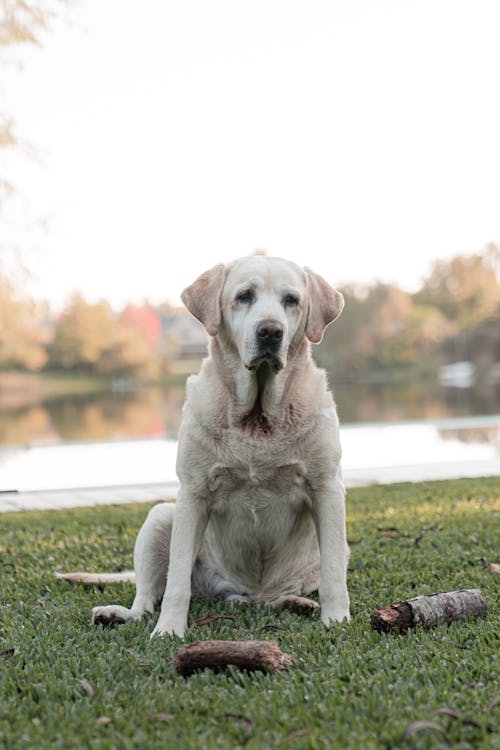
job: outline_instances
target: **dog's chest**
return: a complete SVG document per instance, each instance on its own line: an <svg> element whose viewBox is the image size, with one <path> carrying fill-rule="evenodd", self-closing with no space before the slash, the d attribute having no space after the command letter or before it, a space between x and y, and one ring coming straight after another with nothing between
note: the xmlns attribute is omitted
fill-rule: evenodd
<svg viewBox="0 0 500 750"><path fill-rule="evenodd" d="M311 540L314 529L311 512L312 506L303 465L295 462L270 469L252 466L226 466L218 464L212 467L208 482L209 489L208 498L210 518L205 535L203 556L211 568L218 571L223 580L231 582L236 586L235 591L253 591L271 584L277 576L282 576L303 553L310 554Z"/></svg>
<svg viewBox="0 0 500 750"><path fill-rule="evenodd" d="M226 494L236 490L271 489L278 493L285 492L295 487L304 488L306 481L305 466L299 461L277 466L263 466L255 463L228 465L217 463L210 469L208 477L208 492L213 495Z"/></svg>
<svg viewBox="0 0 500 750"><path fill-rule="evenodd" d="M210 468L206 479L210 507L229 510L237 498L238 504L251 506L257 509L272 502L275 506L281 501L291 503L296 499L306 497L308 492L306 451L288 436L283 436L282 440L252 440L238 432L230 431L224 435L214 451L214 462Z"/></svg>
<svg viewBox="0 0 500 750"><path fill-rule="evenodd" d="M214 465L209 473L208 483L210 511L215 515L232 516L249 513L266 517L281 513L295 515L303 505L309 501L304 465L299 462L292 463L274 467L251 464L230 466L221 464Z"/></svg>

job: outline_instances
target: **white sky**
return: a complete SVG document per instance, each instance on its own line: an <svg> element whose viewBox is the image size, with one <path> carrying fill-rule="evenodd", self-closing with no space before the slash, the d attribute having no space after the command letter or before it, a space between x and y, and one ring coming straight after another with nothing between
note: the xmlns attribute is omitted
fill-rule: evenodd
<svg viewBox="0 0 500 750"><path fill-rule="evenodd" d="M6 110L14 115L25 138L38 148L42 164L26 161L18 154L9 158L9 177L16 183L32 213L50 220L50 232L33 240L30 228L25 234L37 248L26 255L35 277L34 292L58 305L77 287L91 299L103 296L118 305L129 299L178 300L180 291L207 267L259 248L313 267L331 282L390 280L414 289L433 258L480 250L490 241L500 242L500 3L496 0L140 0L80 0L40 49L26 49L16 55L25 62L24 72L1 69Z"/></svg>

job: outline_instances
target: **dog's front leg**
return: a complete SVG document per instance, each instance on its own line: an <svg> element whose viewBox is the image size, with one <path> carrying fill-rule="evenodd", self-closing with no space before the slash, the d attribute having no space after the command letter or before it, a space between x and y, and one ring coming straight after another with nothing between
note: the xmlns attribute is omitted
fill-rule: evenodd
<svg viewBox="0 0 500 750"><path fill-rule="evenodd" d="M208 514L205 500L191 496L190 494L181 490L177 500L173 524L170 551L170 561L165 592L162 602L159 619L152 635L174 634L182 638L187 627L187 618L191 595L191 579L193 567L200 548L208 520Z"/></svg>
<svg viewBox="0 0 500 750"><path fill-rule="evenodd" d="M350 620L349 605L349 597L347 587L347 566L349 553L346 536L345 491L342 481L338 475L314 492L313 514L318 537L320 552L320 577L319 594L321 609L321 619L328 626L333 622L345 619Z"/></svg>

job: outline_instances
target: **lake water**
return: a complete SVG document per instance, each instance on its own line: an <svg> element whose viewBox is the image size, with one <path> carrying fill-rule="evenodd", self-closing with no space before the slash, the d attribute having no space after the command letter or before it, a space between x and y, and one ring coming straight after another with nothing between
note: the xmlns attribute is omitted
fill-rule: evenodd
<svg viewBox="0 0 500 750"><path fill-rule="evenodd" d="M181 418L184 386L165 389L153 388L127 393L116 393L5 405L0 412L0 492L21 492L62 488L101 487L163 483L176 484L175 467L176 438ZM342 425L343 465L347 485L378 482L428 479L500 473L500 388L491 386L480 389L456 389L412 383L403 385L337 385L334 390Z"/></svg>
<svg viewBox="0 0 500 750"><path fill-rule="evenodd" d="M150 388L128 392L117 391L92 395L57 398L44 401L35 396L23 398L23 394L0 391L0 446L26 446L49 445L78 441L130 440L148 438L177 438L185 389L182 384L166 388ZM422 421L481 415L500 414L500 384L464 389L412 382L403 384L334 384L333 388L341 424Z"/></svg>

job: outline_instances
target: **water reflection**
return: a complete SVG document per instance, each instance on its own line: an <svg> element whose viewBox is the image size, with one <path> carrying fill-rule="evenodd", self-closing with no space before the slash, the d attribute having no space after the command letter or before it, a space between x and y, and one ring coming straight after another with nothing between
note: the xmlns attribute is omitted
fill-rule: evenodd
<svg viewBox="0 0 500 750"><path fill-rule="evenodd" d="M0 445L30 445L51 444L69 441L97 441L159 437L175 438L178 432L185 390L182 384L164 388L157 387L123 393L104 393L92 395L64 397L50 400L35 399L31 392L24 402L18 391L10 401L7 393L2 394L0 416ZM404 384L338 384L333 387L341 421L345 424L364 422L393 422L500 413L500 384L466 389L458 389L413 382ZM478 442L478 430L456 430L453 437L465 442ZM498 439L494 428L483 427L479 439L489 443ZM445 439L450 437L450 431L446 431Z"/></svg>
<svg viewBox="0 0 500 750"><path fill-rule="evenodd" d="M179 428L185 387L175 387L165 390L155 388L124 394L111 394L53 403L47 406L55 430L62 441L87 440L101 440L121 438L176 436Z"/></svg>
<svg viewBox="0 0 500 750"><path fill-rule="evenodd" d="M341 422L346 423L369 422L395 422L413 420L432 420L453 417L492 414L500 414L500 383L479 385L469 388L458 388L442 386L436 383L420 383L415 381L406 383L366 384L334 384L333 388Z"/></svg>
<svg viewBox="0 0 500 750"><path fill-rule="evenodd" d="M9 408L4 402L0 417L0 445L49 444L68 441L96 441L156 437L176 437L180 425L182 405L184 397L184 386L177 386L166 389L152 388L124 394L111 393L61 398L23 407Z"/></svg>

